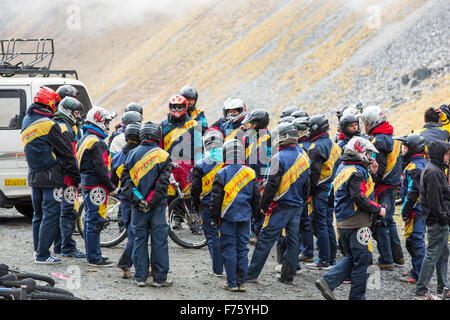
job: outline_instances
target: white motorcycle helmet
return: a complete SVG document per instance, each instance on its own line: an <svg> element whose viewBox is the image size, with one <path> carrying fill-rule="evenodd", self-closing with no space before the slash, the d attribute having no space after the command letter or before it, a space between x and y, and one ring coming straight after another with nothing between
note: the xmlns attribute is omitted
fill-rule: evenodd
<svg viewBox="0 0 450 320"><path fill-rule="evenodd" d="M368 106L363 112L362 114L358 114L356 117L361 119L365 126L366 132L366 133L370 133L374 128L383 123L387 121L387 119L386 115L382 109L378 106Z"/></svg>
<svg viewBox="0 0 450 320"><path fill-rule="evenodd" d="M347 144L344 149L344 154L349 154L354 155L360 159L365 165L369 165L371 161L371 156L372 152L374 153L378 153L378 151L370 141L366 139L359 136L354 136Z"/></svg>
<svg viewBox="0 0 450 320"><path fill-rule="evenodd" d="M226 120L229 121L233 123L237 121L246 115L247 108L243 101L240 99L234 99L228 98L224 103L223 110L225 117ZM240 113L234 116L229 115L228 112L231 110L236 110Z"/></svg>
<svg viewBox="0 0 450 320"><path fill-rule="evenodd" d="M89 123L97 127L104 132L107 133L109 132L109 124L110 122L113 118L114 113L112 114L110 113L105 109L101 107L96 106L92 108L91 108L87 114L85 120L85 122Z"/></svg>

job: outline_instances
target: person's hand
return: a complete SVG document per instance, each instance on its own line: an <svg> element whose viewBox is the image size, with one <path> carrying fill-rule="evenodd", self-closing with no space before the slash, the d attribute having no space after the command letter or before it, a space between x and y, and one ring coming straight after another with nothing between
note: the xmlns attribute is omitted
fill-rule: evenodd
<svg viewBox="0 0 450 320"><path fill-rule="evenodd" d="M141 199L138 204L138 209L143 212L146 213L149 211L149 207L147 202L146 201Z"/></svg>
<svg viewBox="0 0 450 320"><path fill-rule="evenodd" d="M376 174L377 170L378 172L378 166L379 168L377 161L375 159L371 159L370 161L369 170L370 170L372 174Z"/></svg>
<svg viewBox="0 0 450 320"><path fill-rule="evenodd" d="M439 115L440 119L444 113L443 112L440 108L435 108L435 112Z"/></svg>
<svg viewBox="0 0 450 320"><path fill-rule="evenodd" d="M386 213L386 209L385 207L381 207L379 215L380 216L383 218L385 217Z"/></svg>

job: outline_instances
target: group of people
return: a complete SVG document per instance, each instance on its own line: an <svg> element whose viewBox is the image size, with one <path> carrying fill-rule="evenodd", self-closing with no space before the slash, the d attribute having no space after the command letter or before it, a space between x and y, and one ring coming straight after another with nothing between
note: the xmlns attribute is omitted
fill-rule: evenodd
<svg viewBox="0 0 450 320"><path fill-rule="evenodd" d="M243 100L231 97L224 102L220 119L209 127L203 110L197 108L198 92L188 84L169 99L169 113L162 123L143 122L143 108L137 103L127 104L120 123L107 141L112 114L100 107L93 107L82 120L76 89L70 86L62 86L55 91L47 87L40 88L23 121L22 138L28 165L34 210L33 223L33 240L36 263L56 264L63 260L50 253L50 247L63 256L86 259L89 265L105 267L114 265L101 252L99 235L104 224L108 194L115 193L121 202L120 210L124 225L127 229L128 241L117 265L121 269L123 278L135 278L137 286L167 287L173 283L167 276L169 270L168 227L165 215L167 205L176 198L175 189L169 183L172 174L184 193L190 194L192 212L201 218L202 227L190 231L205 234L212 264L212 274L219 276L226 274L224 289L234 292L246 291L246 283L256 282L275 243L277 248L277 280L292 285L297 274L301 273L301 261L308 269L328 271L316 281L316 286L326 299L334 299L333 290L343 283L351 283L349 299L365 299L369 265L373 263L372 252L375 240L379 255L376 265L382 270L393 271L395 264L406 264L393 215L399 190L403 204L401 214L405 224L406 249L411 256L412 267L403 280L416 285L416 299L433 299L427 287L436 268L438 279L438 294L448 287L448 233L450 202L448 163L450 155L448 107L430 108L425 113L425 126L413 134L397 137L383 110L375 105L363 108L361 104L338 111L338 136L330 138L328 117L321 114L311 116L295 107L286 108L274 130L269 130L270 115L265 109L248 110ZM85 252L79 252L72 237L73 211L79 189L82 194L86 212L84 230ZM249 244L255 238L255 248L249 262ZM426 227L428 231L428 246L425 250ZM361 133L360 123L364 124L366 134ZM338 249L344 257L337 262ZM182 222L175 219L172 229ZM319 257L313 257L315 246Z"/></svg>

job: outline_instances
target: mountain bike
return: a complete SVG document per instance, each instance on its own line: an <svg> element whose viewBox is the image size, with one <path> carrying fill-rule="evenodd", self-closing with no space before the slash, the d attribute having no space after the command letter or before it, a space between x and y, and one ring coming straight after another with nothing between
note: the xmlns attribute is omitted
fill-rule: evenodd
<svg viewBox="0 0 450 320"><path fill-rule="evenodd" d="M127 236L125 225L124 225L120 211L120 200L115 196L109 195L107 201L106 212L106 216L104 224L102 229L100 233L100 247L112 247L122 242ZM84 234L85 206L84 202L79 205L78 212L76 216L76 227L80 234L82 238L84 238Z"/></svg>

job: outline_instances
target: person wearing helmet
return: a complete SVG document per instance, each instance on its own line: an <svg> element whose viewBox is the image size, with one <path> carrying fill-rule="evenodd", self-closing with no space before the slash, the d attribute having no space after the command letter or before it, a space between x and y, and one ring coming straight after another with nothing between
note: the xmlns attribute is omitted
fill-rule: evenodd
<svg viewBox="0 0 450 320"><path fill-rule="evenodd" d="M387 206L386 218L379 224L375 228L374 235L380 255L378 261L378 266L383 270L394 271L394 263L404 265L405 261L396 225L393 216L395 212L395 203L398 187L401 182L402 163L401 148L401 142L393 139L394 128L387 120L387 116L381 108L377 106L367 106L362 114L357 115L365 125L365 130L372 140L371 141L379 152L376 156L376 160L378 164L378 171L373 177L375 184L375 193L377 202Z"/></svg>
<svg viewBox="0 0 450 320"><path fill-rule="evenodd" d="M190 118L187 111L188 107L187 99L180 95L174 95L169 100L169 111L167 119L161 122L162 132L160 147L170 154L173 162L177 163L177 167L173 169L174 178L179 182L183 192L190 193L190 182L189 175L193 167L195 162L199 161L202 157L202 128L197 121ZM170 196L169 203L176 195L175 189L169 185L169 194Z"/></svg>
<svg viewBox="0 0 450 320"><path fill-rule="evenodd" d="M123 114L120 128L115 131L111 136L109 140L109 149L113 157L118 151L119 153L126 144L124 133L127 125L131 123L142 123L143 117L141 113L137 111L129 110L131 111L127 111Z"/></svg>
<svg viewBox="0 0 450 320"><path fill-rule="evenodd" d="M100 241L100 233L103 227L106 216L106 209L108 194L115 191L116 186L110 181L111 159L111 155L104 140L108 135L110 122L112 118L111 114L103 108L99 107L92 107L86 115L85 123L81 128L83 135L77 146L77 152L76 154L80 169L81 177L81 189L85 206L85 224L84 228L86 253L87 263L92 266L105 267L113 266L111 262L104 259L101 254Z"/></svg>
<svg viewBox="0 0 450 320"><path fill-rule="evenodd" d="M202 224L212 262L212 270L213 274L218 276L223 273L223 265L218 228L211 225L210 208L212 183L216 174L223 166L223 156L222 152L223 140L223 136L221 132L217 130L210 130L204 135L203 142L205 158L196 163L192 171L191 198L194 212L200 212Z"/></svg>
<svg viewBox="0 0 450 320"><path fill-rule="evenodd" d="M224 103L223 109L226 122L224 123L223 128L223 132L225 137L225 141L236 138L237 140L241 141L244 132L241 126L244 119L247 113L247 107L241 99L235 98L228 98Z"/></svg>
<svg viewBox="0 0 450 320"><path fill-rule="evenodd" d="M294 106L290 106L292 107L288 107L282 110L280 117L280 119L282 119L286 117L290 116L295 112L300 111Z"/></svg>
<svg viewBox="0 0 450 320"><path fill-rule="evenodd" d="M285 122L292 123L295 119L295 117L291 116L286 116L282 118L281 117L278 123L279 124Z"/></svg>
<svg viewBox="0 0 450 320"><path fill-rule="evenodd" d="M342 156L342 160L330 189L329 205L335 208L336 223L343 245L345 255L333 268L315 282L316 286L327 300L335 300L333 290L339 286L350 276L351 280L351 287L349 295L349 300L364 300L367 284L370 253L372 245L370 228L371 220L377 217L383 218L386 214L386 209L375 202L374 191L374 183L371 175L377 171L377 164L371 155L378 152L371 142L361 137L355 136L347 143Z"/></svg>
<svg viewBox="0 0 450 320"><path fill-rule="evenodd" d="M310 117L308 122L309 130L308 140L312 143L308 151L308 155L311 161L311 184L312 208L311 219L316 234L319 256L316 262L306 265L306 267L314 270L329 269L335 264L337 249L336 236L333 225L333 210L327 206L328 192L336 171L335 165L342 152L339 146L330 139L328 132L329 126L328 119L323 115L315 115Z"/></svg>
<svg viewBox="0 0 450 320"><path fill-rule="evenodd" d="M77 98L79 94L79 91L73 86L68 84L66 85L59 86L56 92L61 99L61 100L65 98L67 96L74 98Z"/></svg>
<svg viewBox="0 0 450 320"><path fill-rule="evenodd" d="M425 236L426 227L423 215L423 211L420 199L420 176L427 162L425 149L426 147L425 139L419 134L413 134L405 136L399 137L394 137L395 140L399 140L402 144L403 150L403 166L404 168L401 185L403 198L403 205L401 211L402 218L405 223L405 244L406 249L411 256L412 269L407 276L399 279L401 281L413 284L417 282L425 253Z"/></svg>
<svg viewBox="0 0 450 320"><path fill-rule="evenodd" d="M301 216L299 232L300 247L299 252L299 262L305 262L310 263L314 262L314 241L313 234L311 226L310 215L312 212L312 205L309 205L306 200L303 207L301 210ZM309 129L309 124L308 126L309 118L307 117L299 117L292 122L297 129L298 133L298 144L303 152L308 152L309 148L311 147L311 143L308 139Z"/></svg>
<svg viewBox="0 0 450 320"><path fill-rule="evenodd" d="M120 215L121 221L119 221L119 225L127 230L127 244L118 262L117 267L121 269L123 279L127 279L131 277L130 269L132 265L131 257L134 244L134 235L130 226L131 216L131 203L122 191L120 180L123 170L125 161L128 153L140 144L140 123L135 122L127 125L124 135L125 136L126 144L120 152L116 153L112 159L112 170L111 179L114 185L117 185L118 189L118 197L120 200Z"/></svg>
<svg viewBox="0 0 450 320"><path fill-rule="evenodd" d="M64 186L62 191L60 221L60 225L59 232L54 245L54 250L65 256L77 258L85 258L85 254L77 250L76 243L72 236L73 234L73 226L76 214L74 207L75 202L78 196L77 186L69 176L64 177ZM55 114L54 121L60 126L62 134L67 144L72 146L72 156L76 159L76 146L78 139L78 134L77 125L82 122L81 113L83 109L81 102L67 94L58 105L57 110Z"/></svg>
<svg viewBox="0 0 450 320"><path fill-rule="evenodd" d="M135 237L135 241L132 256L132 261L135 268L135 279L138 287L145 287L149 274L149 261L152 269L152 281L148 284L155 287L169 287L174 282L166 277L169 271L168 227L165 215L167 195L171 170L171 156L158 146L162 136L162 129L158 124L151 122L143 123L140 129L140 145L128 153L121 178L122 190L126 197L131 200L132 207L131 226ZM151 255L149 258L148 243L151 236Z"/></svg>
<svg viewBox="0 0 450 320"><path fill-rule="evenodd" d="M264 191L264 187L267 180L270 167L270 163L272 151L271 146L271 134L267 127L268 127L270 120L269 113L263 109L255 109L248 113L242 122L244 132L245 131L243 139L246 152L246 159L245 164L255 171L259 187L260 193L262 195ZM264 217L259 214L252 222L252 232L256 237L256 242L263 223Z"/></svg>
<svg viewBox="0 0 450 320"><path fill-rule="evenodd" d="M258 215L260 195L255 172L254 170L244 165L245 159L245 150L241 142L236 139L230 139L223 144L223 154L224 166L216 174L213 181L211 193L210 216L213 225L219 226L223 261L227 277L227 281L224 285L224 289L234 292L241 291L246 291L246 287L248 266L248 254L249 250L248 245L250 238L250 225L252 216Z"/></svg>
<svg viewBox="0 0 450 320"><path fill-rule="evenodd" d="M57 237L57 228L61 209L59 200L61 189L64 185L64 176L68 175L76 186L80 181L80 174L71 148L62 135L61 128L53 119L57 103L61 99L53 89L44 86L40 88L34 97L33 102L27 109L26 115L23 120L21 135L24 151L29 170L28 177L28 183L31 188L31 194L34 211L32 224L33 242L36 263L55 264L63 261L50 254L49 249Z"/></svg>
<svg viewBox="0 0 450 320"><path fill-rule="evenodd" d="M302 118L309 117L309 116L306 112L297 110L297 111L294 112L289 115L293 117L296 118Z"/></svg>
<svg viewBox="0 0 450 320"><path fill-rule="evenodd" d="M197 90L192 87L193 86L185 85L181 90L179 94L187 99L188 107L188 114L190 118L198 122L202 125L203 130L203 134L208 128L208 126L206 118L203 110L197 108L196 106L198 99L198 94Z"/></svg>
<svg viewBox="0 0 450 320"><path fill-rule="evenodd" d="M284 227L286 234L286 257L282 264L281 273L276 279L287 284L292 284L299 267L298 257L299 247L299 227L301 211L303 206L309 195L309 173L310 163L307 154L298 148L297 142L298 138L298 131L292 123L282 123L277 125L272 133L273 139L273 149L277 151L272 158L267 182L261 199L260 212L266 216L260 235L251 259L248 275L248 282L256 282L262 270L274 243L278 240Z"/></svg>
<svg viewBox="0 0 450 320"><path fill-rule="evenodd" d="M131 111L135 111L139 113L143 116L143 109L141 105L135 102L130 102L125 108L125 112Z"/></svg>

